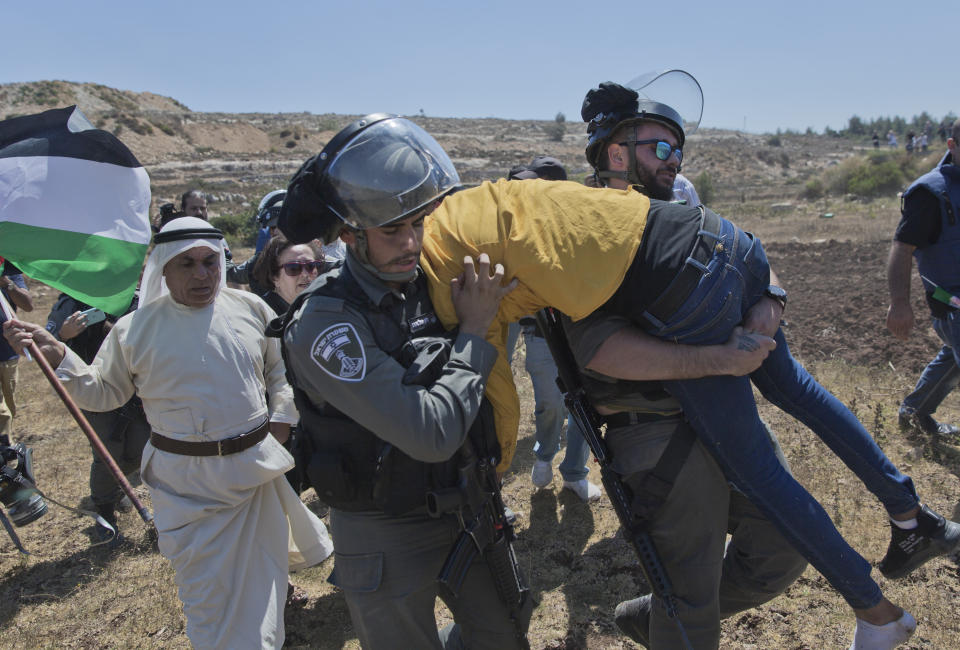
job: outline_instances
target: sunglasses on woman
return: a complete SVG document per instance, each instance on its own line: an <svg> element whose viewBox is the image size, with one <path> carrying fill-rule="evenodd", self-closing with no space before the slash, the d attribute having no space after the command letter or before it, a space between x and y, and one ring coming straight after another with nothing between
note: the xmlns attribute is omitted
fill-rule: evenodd
<svg viewBox="0 0 960 650"><path fill-rule="evenodd" d="M286 275L293 277L301 275L304 271L318 273L322 270L324 263L323 261L297 261L283 264L281 267Z"/></svg>
<svg viewBox="0 0 960 650"><path fill-rule="evenodd" d="M681 147L673 147L670 143L656 139L643 139L645 140L630 141L619 143L622 147L630 144L637 145L655 144L655 154L658 159L662 161L668 160L671 155L676 154L678 165L682 163L682 159L683 155Z"/></svg>

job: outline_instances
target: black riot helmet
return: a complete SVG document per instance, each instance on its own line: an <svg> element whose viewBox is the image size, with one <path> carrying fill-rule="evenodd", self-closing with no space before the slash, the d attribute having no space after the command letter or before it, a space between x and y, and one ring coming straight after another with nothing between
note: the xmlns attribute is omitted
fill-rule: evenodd
<svg viewBox="0 0 960 650"><path fill-rule="evenodd" d="M588 92L582 105L581 116L588 125L588 144L585 151L586 157L600 179L618 175L632 184L639 184L634 151L630 150L628 171L618 173L605 170L604 154L614 135L622 129L648 121L661 122L675 133L679 147L683 147L686 137L697 129L702 115L703 97L699 84L693 76L683 70L669 70L662 72L644 74L625 85L606 81Z"/></svg>
<svg viewBox="0 0 960 650"><path fill-rule="evenodd" d="M327 243L335 239L344 225L359 230L378 227L409 216L450 192L461 183L450 159L437 142L419 126L404 118L383 113L368 115L350 124L334 136L321 152L305 162L291 180L280 215L279 228L289 240L300 243L318 238Z"/></svg>

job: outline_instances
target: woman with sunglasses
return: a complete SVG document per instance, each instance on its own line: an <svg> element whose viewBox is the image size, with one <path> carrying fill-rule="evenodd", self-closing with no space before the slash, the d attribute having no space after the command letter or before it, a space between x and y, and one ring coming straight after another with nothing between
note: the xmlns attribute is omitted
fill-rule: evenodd
<svg viewBox="0 0 960 650"><path fill-rule="evenodd" d="M324 268L324 256L321 248L313 243L293 244L280 233L271 238L257 258L253 270L253 279L262 287L270 287L259 296L279 315L283 315L300 292L310 284ZM298 494L308 487L304 482L303 466L299 448L299 424L291 430L290 437L283 444L294 457L297 466L287 472L287 479ZM308 600L307 594L295 587L291 581L288 585L287 606L303 606Z"/></svg>
<svg viewBox="0 0 960 650"><path fill-rule="evenodd" d="M255 280L263 287L270 288L260 296L280 315L284 314L294 300L317 276L324 268L324 256L322 250L313 243L301 244L294 244L281 235L277 235L270 240L259 256L253 272Z"/></svg>

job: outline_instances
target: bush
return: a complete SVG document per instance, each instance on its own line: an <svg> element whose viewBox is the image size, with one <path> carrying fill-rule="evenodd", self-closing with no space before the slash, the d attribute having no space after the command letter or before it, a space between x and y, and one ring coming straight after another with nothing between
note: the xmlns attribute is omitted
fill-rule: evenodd
<svg viewBox="0 0 960 650"><path fill-rule="evenodd" d="M222 231L229 241L235 246L254 246L256 242L257 229L253 211L237 214L229 214L210 219L210 224Z"/></svg>
<svg viewBox="0 0 960 650"><path fill-rule="evenodd" d="M893 160L879 161L873 161L869 164L859 166L851 176L848 183L848 191L853 194L864 197L871 197L895 193L905 184L906 180L902 170Z"/></svg>
<svg viewBox="0 0 960 650"><path fill-rule="evenodd" d="M713 180L709 173L705 171L699 174L694 180L694 185L701 202L703 204L708 206L712 203L715 196L715 189Z"/></svg>
<svg viewBox="0 0 960 650"><path fill-rule="evenodd" d="M566 120L565 116L562 112L558 112L554 119L554 123L546 126L545 130L550 140L557 142L561 142L565 136L566 130Z"/></svg>
<svg viewBox="0 0 960 650"><path fill-rule="evenodd" d="M803 190L800 195L804 199L814 200L822 198L824 195L825 190L823 181L819 178L814 178L807 181Z"/></svg>
<svg viewBox="0 0 960 650"><path fill-rule="evenodd" d="M828 192L835 195L850 194L863 198L870 198L893 194L906 185L909 180L918 174L910 157L904 153L879 151L866 156L860 156L848 159L825 174L825 185Z"/></svg>

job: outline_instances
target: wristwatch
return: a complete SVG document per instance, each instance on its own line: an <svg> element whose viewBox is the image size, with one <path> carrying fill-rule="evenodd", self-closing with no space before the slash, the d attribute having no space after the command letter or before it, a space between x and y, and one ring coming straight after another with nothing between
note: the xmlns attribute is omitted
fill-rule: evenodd
<svg viewBox="0 0 960 650"><path fill-rule="evenodd" d="M764 295L780 303L782 309L785 309L787 298L787 292L781 287L774 285L769 285L764 292Z"/></svg>

